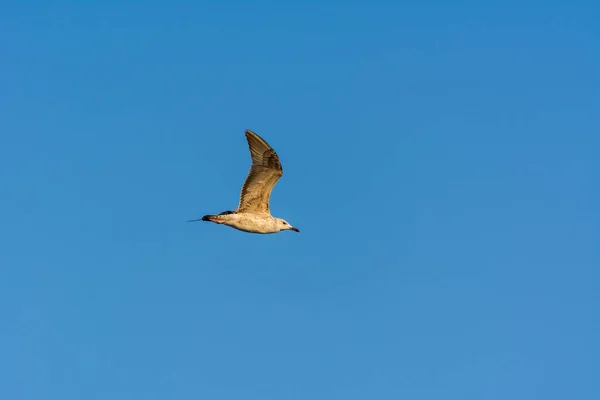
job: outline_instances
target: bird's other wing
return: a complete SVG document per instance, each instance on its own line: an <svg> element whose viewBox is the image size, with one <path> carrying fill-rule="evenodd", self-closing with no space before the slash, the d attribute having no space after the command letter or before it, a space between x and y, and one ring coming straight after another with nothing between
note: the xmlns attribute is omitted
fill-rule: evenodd
<svg viewBox="0 0 600 400"><path fill-rule="evenodd" d="M277 154L269 145L265 140L250 130L246 130L245 134L247 139L252 160L252 165L242 188L237 212L258 213L266 213L270 214L269 201L272 190L275 185L283 173L282 166Z"/></svg>

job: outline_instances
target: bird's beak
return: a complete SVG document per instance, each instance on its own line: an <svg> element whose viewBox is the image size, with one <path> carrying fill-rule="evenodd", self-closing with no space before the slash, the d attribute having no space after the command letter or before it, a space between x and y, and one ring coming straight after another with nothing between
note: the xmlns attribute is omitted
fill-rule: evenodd
<svg viewBox="0 0 600 400"><path fill-rule="evenodd" d="M296 232L300 232L300 230L298 228L294 227L293 227L290 229Z"/></svg>

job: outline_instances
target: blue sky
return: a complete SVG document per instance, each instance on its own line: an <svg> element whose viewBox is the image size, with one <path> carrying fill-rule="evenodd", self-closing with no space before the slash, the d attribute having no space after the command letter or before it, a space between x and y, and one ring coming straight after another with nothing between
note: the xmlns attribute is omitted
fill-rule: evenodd
<svg viewBox="0 0 600 400"><path fill-rule="evenodd" d="M4 2L0 14L0 210L0 399L146 399L346 399L599 399L600 393L600 275L597 161L600 138L600 9L595 1L401 2L213 2L56 2ZM272 195L272 212L302 229L300 234L251 235L220 226L183 221L234 208L251 161L243 133L248 128L258 132L278 151L285 173Z"/></svg>

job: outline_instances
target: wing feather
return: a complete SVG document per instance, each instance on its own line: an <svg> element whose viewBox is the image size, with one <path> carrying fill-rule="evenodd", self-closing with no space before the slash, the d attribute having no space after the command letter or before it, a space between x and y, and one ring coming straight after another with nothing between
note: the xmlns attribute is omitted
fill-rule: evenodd
<svg viewBox="0 0 600 400"><path fill-rule="evenodd" d="M269 200L273 188L283 173L282 166L278 156L266 141L250 130L246 130L245 134L247 139L252 160L252 165L242 188L237 212L258 213L266 213L270 214Z"/></svg>

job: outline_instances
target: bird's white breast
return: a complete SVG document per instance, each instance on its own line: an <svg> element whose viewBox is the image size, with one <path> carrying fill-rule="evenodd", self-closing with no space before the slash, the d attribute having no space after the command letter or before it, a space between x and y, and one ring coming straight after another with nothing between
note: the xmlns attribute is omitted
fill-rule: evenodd
<svg viewBox="0 0 600 400"><path fill-rule="evenodd" d="M261 233L265 234L270 233L275 233L280 231L277 225L277 220L270 215L266 214L237 213L228 215L226 219L224 217L224 224L228 225L236 229L243 231L255 233Z"/></svg>

